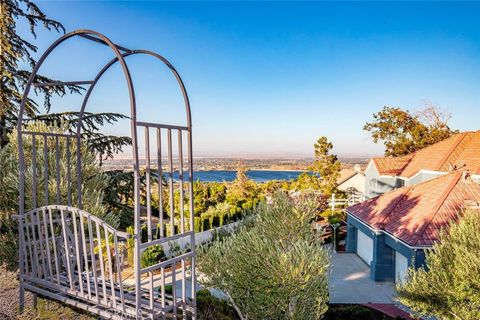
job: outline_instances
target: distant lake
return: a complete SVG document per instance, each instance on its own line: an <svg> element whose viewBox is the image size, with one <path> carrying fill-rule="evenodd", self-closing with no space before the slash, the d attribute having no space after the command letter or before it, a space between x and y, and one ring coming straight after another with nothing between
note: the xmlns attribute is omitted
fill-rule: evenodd
<svg viewBox="0 0 480 320"><path fill-rule="evenodd" d="M264 182L272 180L290 180L295 179L304 171L284 171L262 170L252 170L247 172L247 176L251 179L257 182ZM222 182L224 181L229 182L235 180L237 172L236 171L222 170L215 170L211 171L194 171L194 179L195 181L199 180L203 182ZM176 171L174 174L174 179L177 180L178 178L178 174ZM185 173L185 180L188 179L188 173Z"/></svg>

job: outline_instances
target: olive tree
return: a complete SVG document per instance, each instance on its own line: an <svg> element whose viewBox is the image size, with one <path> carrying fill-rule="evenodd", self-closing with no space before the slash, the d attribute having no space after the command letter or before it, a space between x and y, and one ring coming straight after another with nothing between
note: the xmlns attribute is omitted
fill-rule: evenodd
<svg viewBox="0 0 480 320"><path fill-rule="evenodd" d="M199 269L204 275L200 281L207 287L219 289L227 296L242 319L319 319L327 311L328 295L328 278L329 256L312 231L311 222L316 214L316 205L312 199L293 200L284 194L279 193L274 196L273 204L260 203L252 219L232 235L213 242L210 246L201 248L199 258Z"/></svg>
<svg viewBox="0 0 480 320"><path fill-rule="evenodd" d="M432 249L427 251L426 258L426 269L408 270L406 283L398 285L398 300L422 316L432 315L440 319L456 319L469 320L480 319L480 213L476 211L468 211L457 224L453 224L449 230L443 232L438 243L434 245Z"/></svg>

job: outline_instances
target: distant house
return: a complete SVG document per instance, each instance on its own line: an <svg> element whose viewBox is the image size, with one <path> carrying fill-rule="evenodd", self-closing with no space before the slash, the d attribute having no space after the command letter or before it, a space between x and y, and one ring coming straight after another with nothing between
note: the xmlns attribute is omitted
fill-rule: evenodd
<svg viewBox="0 0 480 320"><path fill-rule="evenodd" d="M476 172L480 166L480 131L474 132L465 132L456 134L445 140L403 157L393 157L375 158L371 159L365 171L365 197L372 198L400 187L417 184L450 172L457 170L468 170L472 173L480 174L480 172Z"/></svg>
<svg viewBox="0 0 480 320"><path fill-rule="evenodd" d="M337 189L346 192L354 191L355 193L363 195L365 194L365 176L361 169L359 165L355 165L354 169L342 169L340 172L340 176L337 180Z"/></svg>
<svg viewBox="0 0 480 320"><path fill-rule="evenodd" d="M417 268L424 264L425 256L424 250L430 247L437 241L440 230L448 227L450 223L456 221L461 210L467 207L480 208L480 131L458 133L445 140L403 157L372 158L365 172L365 195L368 200L347 208L347 251L356 253L371 267L371 279L378 281L403 280L408 267L413 266Z"/></svg>
<svg viewBox="0 0 480 320"><path fill-rule="evenodd" d="M463 208L480 208L480 184L473 179L466 171L455 171L415 185L406 186L347 208L347 251L356 253L370 266L371 278L376 281L402 281L409 266L419 267L423 265L425 260L425 249L430 247L437 241L441 230L448 227L451 222L457 221L458 215Z"/></svg>

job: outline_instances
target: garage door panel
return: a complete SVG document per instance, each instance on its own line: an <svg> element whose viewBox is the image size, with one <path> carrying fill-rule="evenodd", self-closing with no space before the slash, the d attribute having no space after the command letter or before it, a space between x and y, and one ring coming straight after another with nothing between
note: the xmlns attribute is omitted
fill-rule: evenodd
<svg viewBox="0 0 480 320"><path fill-rule="evenodd" d="M404 282L406 274L407 274L408 266L409 266L407 257L406 257L397 251L395 251L395 279L397 283L400 282L400 283Z"/></svg>
<svg viewBox="0 0 480 320"><path fill-rule="evenodd" d="M373 258L373 239L369 237L364 233L359 230L358 229L357 236L357 253L361 259L365 261L368 265L370 265Z"/></svg>

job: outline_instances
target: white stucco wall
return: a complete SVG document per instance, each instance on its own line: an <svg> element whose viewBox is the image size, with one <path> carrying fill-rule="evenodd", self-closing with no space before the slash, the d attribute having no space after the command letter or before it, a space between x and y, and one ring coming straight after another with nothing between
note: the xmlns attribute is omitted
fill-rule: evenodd
<svg viewBox="0 0 480 320"><path fill-rule="evenodd" d="M346 191L350 188L354 188L362 194L365 194L365 177L362 173L358 173L338 186L338 189L342 191Z"/></svg>

